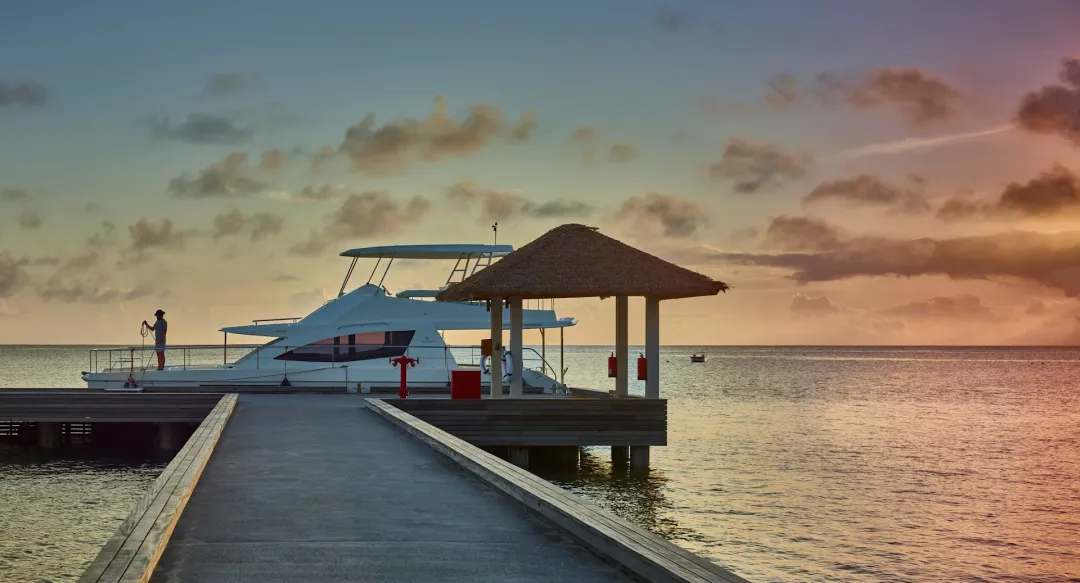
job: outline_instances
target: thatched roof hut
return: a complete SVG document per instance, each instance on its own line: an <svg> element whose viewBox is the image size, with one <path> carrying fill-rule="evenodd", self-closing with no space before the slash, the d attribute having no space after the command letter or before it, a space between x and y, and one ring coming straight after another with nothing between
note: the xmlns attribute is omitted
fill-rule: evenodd
<svg viewBox="0 0 1080 583"><path fill-rule="evenodd" d="M649 296L661 299L671 299L714 295L728 289L728 285L658 258L598 232L596 228L578 224L566 224L555 228L533 241L507 255L497 262L435 295L438 301L472 301L516 297L536 299L583 297Z"/></svg>

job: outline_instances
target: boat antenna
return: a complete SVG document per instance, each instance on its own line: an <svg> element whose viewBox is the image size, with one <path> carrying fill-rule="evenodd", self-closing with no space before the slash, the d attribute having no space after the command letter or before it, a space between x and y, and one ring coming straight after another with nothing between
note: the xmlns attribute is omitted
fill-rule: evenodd
<svg viewBox="0 0 1080 583"><path fill-rule="evenodd" d="M496 221L492 226L492 228L494 232L494 244L498 245L497 244L497 230L498 222Z"/></svg>

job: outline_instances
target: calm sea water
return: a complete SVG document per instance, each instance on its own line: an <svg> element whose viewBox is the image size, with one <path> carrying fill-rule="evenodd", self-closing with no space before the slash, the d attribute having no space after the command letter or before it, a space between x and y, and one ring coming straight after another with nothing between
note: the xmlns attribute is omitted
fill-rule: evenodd
<svg viewBox="0 0 1080 583"><path fill-rule="evenodd" d="M594 448L577 473L545 475L551 480L690 549L710 557L755 582L965 582L988 581L1045 582L1080 581L1080 348L848 348L668 347L661 354L662 394L669 399L669 446L652 448L653 467L645 477L612 472L606 450ZM91 467L65 462L46 464L0 463L0 581L73 580L56 574L77 574L154 477L152 466ZM0 348L0 386L80 386L77 373L88 366L85 348ZM613 388L605 369L610 347L567 348L567 381L578 387ZM691 364L688 357L694 351L709 353L708 363ZM642 384L632 381L632 392L643 393Z"/></svg>

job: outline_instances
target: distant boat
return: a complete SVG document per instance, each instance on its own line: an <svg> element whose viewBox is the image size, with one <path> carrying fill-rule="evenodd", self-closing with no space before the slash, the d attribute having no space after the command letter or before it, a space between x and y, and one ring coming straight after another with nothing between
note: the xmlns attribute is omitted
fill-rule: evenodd
<svg viewBox="0 0 1080 583"><path fill-rule="evenodd" d="M703 353L699 354L692 354L690 358L691 358L691 362L698 363L702 363L706 362L706 355Z"/></svg>

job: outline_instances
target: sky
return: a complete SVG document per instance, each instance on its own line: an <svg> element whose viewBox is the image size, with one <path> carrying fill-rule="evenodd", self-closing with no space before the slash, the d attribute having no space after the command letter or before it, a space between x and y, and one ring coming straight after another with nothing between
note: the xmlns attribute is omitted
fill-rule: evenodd
<svg viewBox="0 0 1080 583"><path fill-rule="evenodd" d="M943 345L1080 343L1080 41L1080 3L1070 0L841 0L506 2L491 0L368 2L187 2L167 7L132 1L16 1L7 3L0 24L0 344L136 343L139 324L159 308L168 312L171 344L219 342L219 328L262 318L302 316L335 295L349 263L339 252L368 245L492 242L498 220L498 241L519 247L560 224L577 222L732 286L720 296L662 302L663 344L834 344ZM580 322L565 335L569 344L611 344L615 340L613 300L559 300L557 311ZM451 263L396 262L385 283L391 291L444 284ZM642 299L631 302L631 343L643 341Z"/></svg>

